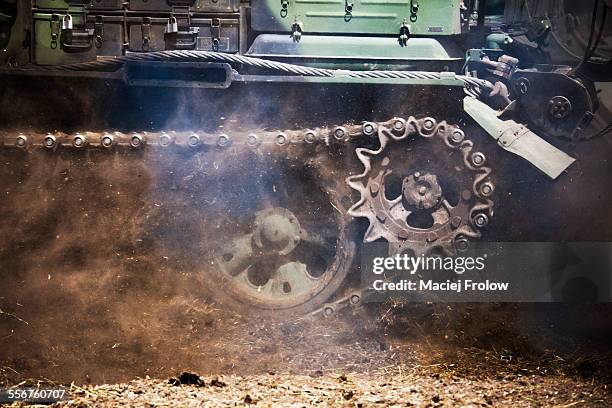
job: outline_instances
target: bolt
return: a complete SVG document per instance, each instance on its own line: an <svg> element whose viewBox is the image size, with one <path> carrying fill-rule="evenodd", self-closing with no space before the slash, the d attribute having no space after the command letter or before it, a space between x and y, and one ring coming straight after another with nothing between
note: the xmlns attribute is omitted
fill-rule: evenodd
<svg viewBox="0 0 612 408"><path fill-rule="evenodd" d="M476 152L472 154L472 163L476 166L480 166L484 164L485 160L485 156L483 153L479 152Z"/></svg>
<svg viewBox="0 0 612 408"><path fill-rule="evenodd" d="M363 126L363 133L368 136L370 136L374 134L376 130L376 125L370 122L366 122Z"/></svg>
<svg viewBox="0 0 612 408"><path fill-rule="evenodd" d="M78 134L74 136L72 144L73 144L73 146L78 148L84 146L86 142L86 140L84 136Z"/></svg>
<svg viewBox="0 0 612 408"><path fill-rule="evenodd" d="M435 125L435 121L431 118L426 118L424 121L423 126L425 130L429 130L428 131L433 129Z"/></svg>
<svg viewBox="0 0 612 408"><path fill-rule="evenodd" d="M518 78L516 83L517 83L518 90L521 95L526 95L529 89L530 83L528 79L524 77L519 77L521 78Z"/></svg>
<svg viewBox="0 0 612 408"><path fill-rule="evenodd" d="M228 146L230 142L230 140L229 136L225 134L221 134L218 138L217 143L218 146L223 148L224 147Z"/></svg>
<svg viewBox="0 0 612 408"><path fill-rule="evenodd" d="M172 138L168 135L164 133L160 136L159 142L160 146L165 147L169 147L172 142Z"/></svg>
<svg viewBox="0 0 612 408"><path fill-rule="evenodd" d="M457 237L457 238L455 241L455 246L458 251L463 252L467 250L469 246L469 241L464 237Z"/></svg>
<svg viewBox="0 0 612 408"><path fill-rule="evenodd" d="M307 131L305 134L305 141L308 143L313 143L315 142L317 137L315 132L313 131Z"/></svg>
<svg viewBox="0 0 612 408"><path fill-rule="evenodd" d="M342 127L339 127L334 130L334 137L339 140L345 139L344 138L346 134L346 130Z"/></svg>
<svg viewBox="0 0 612 408"><path fill-rule="evenodd" d="M104 135L101 140L101 143L103 147L108 148L112 147L114 142L114 138L112 135L108 134L106 135Z"/></svg>
<svg viewBox="0 0 612 408"><path fill-rule="evenodd" d="M286 144L287 140L287 136L284 134L282 133L277 136L277 143L278 145L282 145Z"/></svg>
<svg viewBox="0 0 612 408"><path fill-rule="evenodd" d="M144 139L143 141L143 137L138 134L133 134L130 140L130 145L135 148L142 146Z"/></svg>
<svg viewBox="0 0 612 408"><path fill-rule="evenodd" d="M44 146L49 149L54 147L56 143L56 139L55 136L51 135L47 135L44 139Z"/></svg>
<svg viewBox="0 0 612 408"><path fill-rule="evenodd" d="M492 194L494 190L494 187L492 183L488 182L485 183L481 185L480 191L483 196L488 196Z"/></svg>
<svg viewBox="0 0 612 408"><path fill-rule="evenodd" d="M19 135L16 139L15 143L17 147L22 148L28 147L27 146L27 137L23 135Z"/></svg>
<svg viewBox="0 0 612 408"><path fill-rule="evenodd" d="M396 119L393 125L393 128L397 131L401 131L403 130L405 126L405 122L401 119Z"/></svg>
<svg viewBox="0 0 612 408"><path fill-rule="evenodd" d="M195 148L196 147L200 144L200 138L198 134L192 133L188 138L188 143L189 147Z"/></svg>
<svg viewBox="0 0 612 408"><path fill-rule="evenodd" d="M485 214L479 213L481 214L477 214L474 218L473 221L476 226L481 228L486 226L488 223L488 218Z"/></svg>
<svg viewBox="0 0 612 408"><path fill-rule="evenodd" d="M460 130L454 130L451 135L451 140L456 143L457 143L461 142L464 138L464 133Z"/></svg>
<svg viewBox="0 0 612 408"><path fill-rule="evenodd" d="M355 294L351 295L349 300L352 305L356 305L361 302L361 298L358 294Z"/></svg>
<svg viewBox="0 0 612 408"><path fill-rule="evenodd" d="M335 308L333 307L334 306L328 305L324 307L323 312L323 313L325 317L331 317L335 312Z"/></svg>
<svg viewBox="0 0 612 408"><path fill-rule="evenodd" d="M427 193L427 188L425 186L421 186L419 189L419 193L422 197L423 196Z"/></svg>
<svg viewBox="0 0 612 408"><path fill-rule="evenodd" d="M253 147L258 145L259 144L259 140L257 135L253 134L250 134L248 137L247 142L249 146Z"/></svg>
<svg viewBox="0 0 612 408"><path fill-rule="evenodd" d="M414 178L417 179L419 179L421 175L420 172L415 172L414 174Z"/></svg>

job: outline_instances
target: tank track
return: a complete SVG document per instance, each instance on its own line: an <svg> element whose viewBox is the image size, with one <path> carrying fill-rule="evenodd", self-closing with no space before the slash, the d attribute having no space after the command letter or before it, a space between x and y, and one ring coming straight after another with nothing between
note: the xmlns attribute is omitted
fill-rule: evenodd
<svg viewBox="0 0 612 408"><path fill-rule="evenodd" d="M59 151L97 149L109 151L133 151L179 149L179 150L229 152L233 149L250 149L275 155L304 157L306 161L315 162L321 151L341 147L351 147L364 168L361 174L340 174L333 172L326 174L323 182L331 186L341 184L352 189L360 195L344 216L367 218L370 222L370 232L374 227L383 232L378 235L392 244L409 244L410 235L393 235L397 229L387 227L381 223L380 208L375 205L363 205L372 202L373 195L368 192L367 176L371 169L371 160L389 144L407 141L411 137L434 139L443 142L443 146L459 152L465 166L475 176L468 195L472 199L477 200L476 204L466 210L470 217L458 217L449 210L448 226L444 230L446 234L440 237L444 242L435 242L437 238L430 235L421 243L416 243L420 251L428 245L454 249L458 245L467 245L467 239L480 237L480 229L485 227L493 213L493 203L490 198L494 186L489 177L491 170L484 165L484 154L473 151L473 143L465 139L463 133L458 127L427 117L419 119L410 118L396 118L383 122L348 123L340 126L329 126L310 129L254 132L250 133L211 133L202 131L120 132L77 132L73 133L55 132L46 133L28 132L0 132L0 148L20 150L25 153L29 150L42 150L52 154ZM362 283L361 287L347 289L334 301L317 308L310 308L308 316L330 316L341 309L362 304L373 291ZM374 149L359 146L376 146Z"/></svg>

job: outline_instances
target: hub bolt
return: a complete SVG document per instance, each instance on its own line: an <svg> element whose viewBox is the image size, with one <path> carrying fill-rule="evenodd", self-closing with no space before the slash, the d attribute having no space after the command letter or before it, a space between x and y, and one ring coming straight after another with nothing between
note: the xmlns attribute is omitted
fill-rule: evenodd
<svg viewBox="0 0 612 408"><path fill-rule="evenodd" d="M358 294L354 294L352 295L351 295L349 300L352 305L356 305L360 303L361 299L360 295Z"/></svg>

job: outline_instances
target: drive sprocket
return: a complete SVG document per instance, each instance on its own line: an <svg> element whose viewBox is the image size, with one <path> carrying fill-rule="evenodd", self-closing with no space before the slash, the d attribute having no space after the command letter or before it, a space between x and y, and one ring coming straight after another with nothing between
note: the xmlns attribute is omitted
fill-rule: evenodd
<svg viewBox="0 0 612 408"><path fill-rule="evenodd" d="M485 166L486 159L483 153L473 151L473 142L466 139L464 133L456 127L443 122L438 123L431 118L405 120L397 118L381 124L367 123L363 124L364 132L377 137L377 148L356 148L357 156L364 168L363 173L347 178L347 183L360 194L359 201L348 211L352 216L367 218L369 223L363 242L371 242L382 239L390 243L393 250L409 249L424 254L437 251L452 253L467 248L468 238L478 238L481 234L480 229L487 225L493 213L493 203L490 198L494 190L490 168ZM427 141L425 149L418 147Z"/></svg>

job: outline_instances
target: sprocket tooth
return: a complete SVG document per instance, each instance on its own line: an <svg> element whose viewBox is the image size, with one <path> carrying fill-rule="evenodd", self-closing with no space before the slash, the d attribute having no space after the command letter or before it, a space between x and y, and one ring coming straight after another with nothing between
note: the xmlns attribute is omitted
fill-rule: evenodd
<svg viewBox="0 0 612 408"><path fill-rule="evenodd" d="M410 140L407 136L416 133L425 139L441 141L443 146L458 151L463 163L470 175L474 176L469 186L475 193L470 199L462 200L454 211L461 211L465 213L463 218L471 219L470 215L475 211L484 212L491 216L493 201L480 195L478 187L482 184L487 183L491 172L490 168L483 166L473 166L469 160L474 144L468 140L453 141L450 137L453 133L447 130L451 125L428 118L418 121L412 117L396 127L397 119L377 124L379 145L378 149L356 148L356 154L363 167L362 173L348 177L346 181L349 186L360 194L360 200L347 212L353 217L369 219L369 226L363 238L363 242L371 242L382 238L391 243L405 244L428 251L439 247L445 252L454 251L454 240L460 234L471 237L480 237L477 226L467 231L450 227L450 212L447 223L433 222L430 227L413 227L404 219L395 219L389 204L402 198L400 205L410 205L411 211L421 212L436 211L443 198L434 173L429 178L424 177L422 181L413 181L414 188L419 188L420 194L414 189L409 195L403 189L401 196L393 200L387 200L382 186L380 191L369 191L369 187L375 184L385 186L385 178L393 172L390 167L392 159L387 150L389 144ZM437 191L440 199L425 201L426 196ZM373 174L375 163L382 168L377 174ZM469 203L475 202L471 208ZM379 157L379 162L374 162Z"/></svg>

